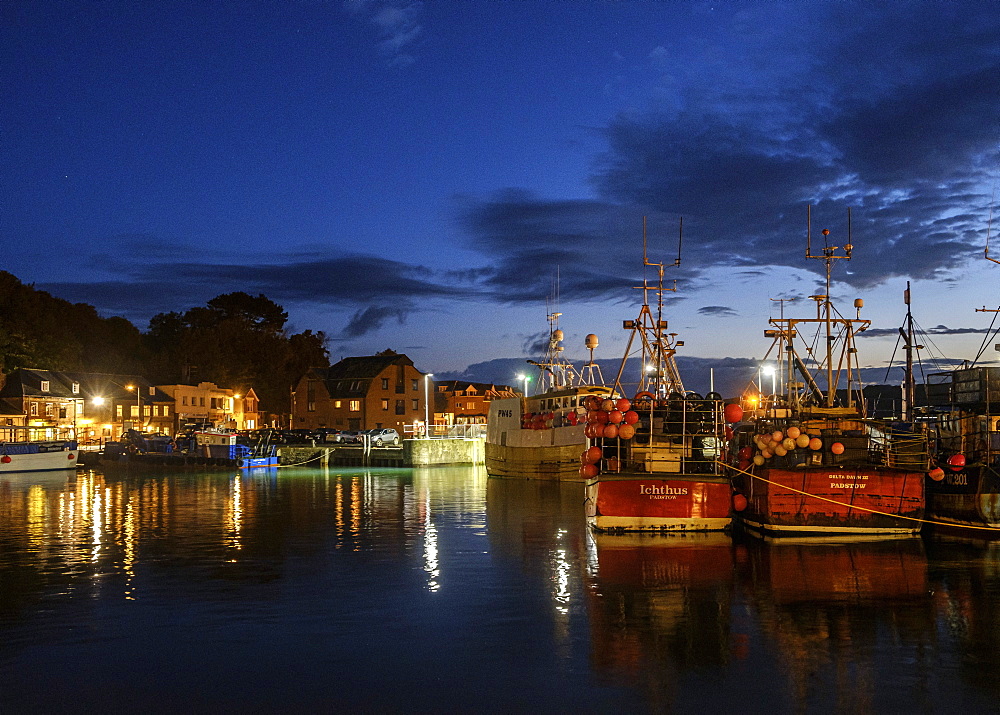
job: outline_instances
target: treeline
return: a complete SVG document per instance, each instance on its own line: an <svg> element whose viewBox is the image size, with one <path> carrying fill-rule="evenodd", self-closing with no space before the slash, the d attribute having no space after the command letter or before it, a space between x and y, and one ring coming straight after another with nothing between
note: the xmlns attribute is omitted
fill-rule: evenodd
<svg viewBox="0 0 1000 715"><path fill-rule="evenodd" d="M237 292L218 296L202 307L194 307L182 313L162 313L153 317L145 334L124 318L102 318L92 305L68 302L27 285L8 272L0 271L0 367L5 374L20 367L54 370L142 375L155 384L194 383L208 381L240 391L253 387L265 411L279 413L288 411L291 385L310 367L329 365L324 333L309 331L290 335L286 327L289 314L265 296Z"/></svg>

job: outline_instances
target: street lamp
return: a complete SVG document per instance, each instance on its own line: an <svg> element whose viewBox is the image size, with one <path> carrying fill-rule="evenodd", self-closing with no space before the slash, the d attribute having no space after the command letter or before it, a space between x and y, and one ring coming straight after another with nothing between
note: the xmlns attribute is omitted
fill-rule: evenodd
<svg viewBox="0 0 1000 715"><path fill-rule="evenodd" d="M763 374L771 376L772 386L772 395L776 393L776 370L774 366L770 365L763 366Z"/></svg>
<svg viewBox="0 0 1000 715"><path fill-rule="evenodd" d="M528 384L530 381L530 375L520 374L516 376L518 380L522 380L524 383L524 397L526 398L528 395Z"/></svg>
<svg viewBox="0 0 1000 715"><path fill-rule="evenodd" d="M126 389L130 391L135 391L137 400L137 409L136 428L141 427L141 420L142 416L141 405L141 391L139 385L127 385Z"/></svg>
<svg viewBox="0 0 1000 715"><path fill-rule="evenodd" d="M425 376L425 438L429 438L429 425L430 427L429 418L429 380L433 377L433 373L426 373Z"/></svg>

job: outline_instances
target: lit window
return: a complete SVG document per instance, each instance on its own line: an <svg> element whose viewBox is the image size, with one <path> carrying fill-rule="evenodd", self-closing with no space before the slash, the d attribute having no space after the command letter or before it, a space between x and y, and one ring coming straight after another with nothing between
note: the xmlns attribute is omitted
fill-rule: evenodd
<svg viewBox="0 0 1000 715"><path fill-rule="evenodd" d="M120 405L116 405L116 414L118 418L122 418L123 416L123 406L119 404Z"/></svg>
<svg viewBox="0 0 1000 715"><path fill-rule="evenodd" d="M38 416L38 403L32 402L29 407L29 414L32 416Z"/></svg>
<svg viewBox="0 0 1000 715"><path fill-rule="evenodd" d="M381 406L382 410L387 411L388 411L389 407L389 400L387 399L382 399L381 402Z"/></svg>
<svg viewBox="0 0 1000 715"><path fill-rule="evenodd" d="M334 404L335 409L340 409L342 406L342 401L340 400L336 400L335 399Z"/></svg>
<svg viewBox="0 0 1000 715"><path fill-rule="evenodd" d="M78 382L73 382L72 385L72 393L75 394L79 394L80 392L80 383Z"/></svg>
<svg viewBox="0 0 1000 715"><path fill-rule="evenodd" d="M48 392L50 389L50 382L46 380L42 380L40 384L40 390L43 392Z"/></svg>
<svg viewBox="0 0 1000 715"><path fill-rule="evenodd" d="M361 400L349 400L349 410L353 412L359 412L361 408Z"/></svg>

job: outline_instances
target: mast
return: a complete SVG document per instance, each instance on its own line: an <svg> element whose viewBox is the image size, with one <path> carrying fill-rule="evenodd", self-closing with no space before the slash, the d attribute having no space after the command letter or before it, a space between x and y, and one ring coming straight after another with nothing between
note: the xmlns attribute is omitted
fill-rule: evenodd
<svg viewBox="0 0 1000 715"><path fill-rule="evenodd" d="M635 287L643 292L643 302L637 320L623 320L623 328L631 331L623 360L614 384L616 389L620 389L626 363L636 337L641 341L642 364L638 392L648 391L659 397L665 397L673 392L685 393L675 358L676 348L684 345L682 341L677 341L675 333L666 333L668 322L663 317L663 292L676 290L676 280L672 288L664 288L665 263L649 261L646 222L645 216L643 222L643 265L657 269L657 281L655 287L651 286L644 270L643 285ZM655 293L657 302L655 316L650 306L649 292ZM679 236L677 257L671 266L680 266L680 252L681 240ZM683 224L681 219L680 227L681 237Z"/></svg>
<svg viewBox="0 0 1000 715"><path fill-rule="evenodd" d="M833 358L833 344L835 340L833 333L834 318L831 296L831 278L833 262L842 259L850 260L853 247L851 243L851 211L848 207L848 241L843 248L844 254L836 254L840 247L829 245L828 240L830 233L829 229L823 229L824 245L821 254L813 254L811 244L811 204L807 208L807 241L806 258L823 260L825 271L825 294L809 296L817 301L818 317L824 323L826 342L825 350L827 387L823 407L834 408L837 389L834 381ZM846 322L848 359L847 373L848 381L847 388L848 406L852 406L850 356L853 344L850 320ZM856 307L861 307L856 300Z"/></svg>
<svg viewBox="0 0 1000 715"><path fill-rule="evenodd" d="M907 310L905 324L905 331L901 328L900 333L904 342L906 362L903 387L903 394L904 404L902 414L903 421L910 422L913 418L913 409L915 398L915 385L913 369L913 352L914 348L913 341L913 322L911 306L910 283L908 280L904 296L904 300Z"/></svg>

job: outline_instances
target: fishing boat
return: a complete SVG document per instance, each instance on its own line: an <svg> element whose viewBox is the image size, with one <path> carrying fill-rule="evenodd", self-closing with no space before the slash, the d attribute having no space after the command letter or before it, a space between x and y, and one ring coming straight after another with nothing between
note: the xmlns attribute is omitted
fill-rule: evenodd
<svg viewBox="0 0 1000 715"><path fill-rule="evenodd" d="M643 266L657 269L658 279L654 287L644 276L642 305L637 319L622 321L630 334L613 390L625 395L623 381L632 365L638 380L633 399L591 398L588 402L588 448L581 454L581 473L587 478L585 506L588 524L596 532L647 532L723 531L732 524L732 487L721 458L725 439L724 405L720 395L711 392L705 397L685 390L676 362L676 352L684 343L668 332L668 323L663 314L664 264L649 261L644 223L643 238ZM650 307L650 294L656 297L656 312ZM680 265L680 252L672 265Z"/></svg>
<svg viewBox="0 0 1000 715"><path fill-rule="evenodd" d="M598 337L592 333L586 337L586 346L590 351L590 362L579 371L564 358L563 331L558 328L559 311L548 314L549 334L546 353L540 361L528 360L538 371L535 394L528 395L529 377L525 378L525 396L490 401L485 442L485 463L488 476L495 477L561 480L580 480L579 455L586 442L583 404L588 397L608 395L598 364L594 363L593 352L598 347Z"/></svg>
<svg viewBox="0 0 1000 715"><path fill-rule="evenodd" d="M49 471L75 470L79 459L78 441L67 431L57 432L51 428L41 428L5 425L0 427L0 474Z"/></svg>
<svg viewBox="0 0 1000 715"><path fill-rule="evenodd" d="M928 398L931 403L944 403L946 410L933 422L936 438L936 467L929 472L927 485L928 519L936 524L954 526L976 535L991 537L1000 534L1000 368L978 366L973 362L969 367L938 374L939 382L928 386ZM983 348L1000 334L1000 328L992 327L983 344ZM984 258L995 263L1000 262L989 255L989 226ZM984 307L975 311L990 313L1000 317L1000 310Z"/></svg>
<svg viewBox="0 0 1000 715"><path fill-rule="evenodd" d="M781 535L912 534L920 530L925 512L925 477L929 464L927 435L916 424L869 418L861 385L855 337L871 325L860 317L863 301L855 300L856 317L841 315L831 300L831 272L835 261L851 259L850 217L848 213L848 241L843 247L829 245L829 230L823 229L824 246L814 254L808 215L806 258L824 261L826 293L809 297L817 304L814 317L772 318L764 336L774 339L765 361L773 354L772 394L765 396L761 379L744 412L740 405L732 416L736 431L729 453L734 455L734 482L740 490L741 522L759 535Z"/></svg>

